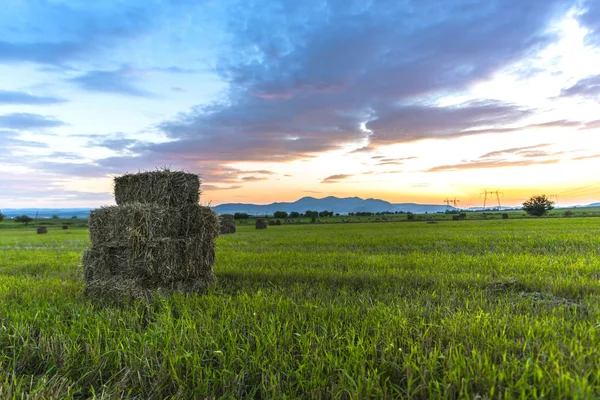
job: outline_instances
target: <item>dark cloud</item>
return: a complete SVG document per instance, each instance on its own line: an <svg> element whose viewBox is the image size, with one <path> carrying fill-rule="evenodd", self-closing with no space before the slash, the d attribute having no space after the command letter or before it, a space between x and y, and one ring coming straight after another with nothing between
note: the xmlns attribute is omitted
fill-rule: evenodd
<svg viewBox="0 0 600 400"><path fill-rule="evenodd" d="M451 165L443 165L434 167L427 170L424 172L433 172L454 171L472 169L485 169L490 168L513 167L519 167L543 164L554 164L562 161L557 159L553 159L551 160L539 160L535 161L531 160L518 160L514 161L504 160L478 161L472 161Z"/></svg>
<svg viewBox="0 0 600 400"><path fill-rule="evenodd" d="M65 102L66 100L60 98L47 96L37 96L24 92L0 90L0 105L14 104L25 105L40 105L55 104Z"/></svg>
<svg viewBox="0 0 600 400"><path fill-rule="evenodd" d="M595 75L580 80L572 86L561 91L561 96L565 97L569 97L578 96L583 97L596 98L600 96L600 75Z"/></svg>
<svg viewBox="0 0 600 400"><path fill-rule="evenodd" d="M140 97L151 97L155 95L148 91L139 88L135 86L137 75L133 70L124 67L119 69L106 71L90 71L81 76L69 79L69 81L76 84L81 88L88 91L118 94Z"/></svg>
<svg viewBox="0 0 600 400"><path fill-rule="evenodd" d="M12 113L10 114L0 115L0 128L4 128L18 130L38 129L59 127L65 125L65 123L53 117L43 116L38 114L26 113Z"/></svg>
<svg viewBox="0 0 600 400"><path fill-rule="evenodd" d="M375 132L370 142L375 145L383 145L429 138L446 138L481 133L480 127L499 125L517 121L530 114L531 110L523 109L517 106L491 101L478 101L451 107L402 106L398 107L387 107L381 111L377 119L368 123L367 128Z"/></svg>
<svg viewBox="0 0 600 400"><path fill-rule="evenodd" d="M335 174L337 175L332 175L325 178L320 182L322 183L336 183L342 180L352 177L354 175L342 174Z"/></svg>
<svg viewBox="0 0 600 400"><path fill-rule="evenodd" d="M159 154L171 158L181 155L220 162L245 161L286 161L306 157L367 139L375 146L429 138L436 138L478 133L478 129L500 129L502 124L514 123L531 112L514 105L490 101L475 102L454 107L437 107L413 102L419 95L448 93L489 77L504 66L531 54L555 39L546 27L570 6L561 1L521 0L474 2L465 0L404 3L391 1L378 1L314 0L293 4L287 1L253 1L240 3L229 11L231 46L221 56L215 71L231 86L225 101L207 107L197 108L159 126L173 142L137 147L138 152L151 158ZM360 129L365 122L368 130Z"/></svg>

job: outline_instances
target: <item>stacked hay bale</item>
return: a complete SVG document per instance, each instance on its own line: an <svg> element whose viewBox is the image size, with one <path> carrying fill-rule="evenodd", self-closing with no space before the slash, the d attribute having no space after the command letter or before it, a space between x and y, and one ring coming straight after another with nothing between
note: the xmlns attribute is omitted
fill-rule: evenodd
<svg viewBox="0 0 600 400"><path fill-rule="evenodd" d="M218 235L220 226L217 215L207 207L198 206L200 183L198 175L166 170L129 174L115 178L115 199L118 206L109 206L94 210L90 213L89 222L91 246L83 255L84 279L86 283L85 294L95 297L122 298L146 298L151 290L192 292L202 289L215 280L212 268L215 257L215 239Z"/></svg>
<svg viewBox="0 0 600 400"><path fill-rule="evenodd" d="M236 222L233 215L229 214L224 214L219 216L220 222L220 233L223 234L228 234L235 233L236 231Z"/></svg>
<svg viewBox="0 0 600 400"><path fill-rule="evenodd" d="M255 227L257 229L266 229L267 227L267 223L264 219L260 219L260 218L256 220Z"/></svg>
<svg viewBox="0 0 600 400"><path fill-rule="evenodd" d="M46 226L39 226L37 229L37 234L46 234L48 231Z"/></svg>

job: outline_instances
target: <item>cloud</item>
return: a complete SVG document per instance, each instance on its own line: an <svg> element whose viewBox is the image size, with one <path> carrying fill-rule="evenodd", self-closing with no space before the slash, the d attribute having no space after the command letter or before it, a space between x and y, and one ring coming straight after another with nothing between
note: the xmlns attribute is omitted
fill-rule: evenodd
<svg viewBox="0 0 600 400"><path fill-rule="evenodd" d="M593 76L587 77L580 80L575 84L568 88L561 90L561 97L571 97L575 96L595 98L600 96L600 75L595 75Z"/></svg>
<svg viewBox="0 0 600 400"><path fill-rule="evenodd" d="M230 46L222 50L215 71L229 86L225 100L208 106L194 108L158 126L172 142L139 146L134 150L148 158L181 156L216 162L255 161L284 162L308 157L368 139L372 147L430 138L445 138L504 129L503 125L516 123L533 111L514 105L484 99L452 107L439 107L413 101L423 95L439 95L468 88L472 84L488 78L507 65L530 55L556 39L547 28L553 20L568 10L563 1L492 1L476 3L459 0L415 3L408 7L402 2L360 2L311 0L298 4L282 1L239 3L228 12Z"/></svg>
<svg viewBox="0 0 600 400"><path fill-rule="evenodd" d="M234 185L226 187L221 187L214 185L207 184L203 184L200 188L204 191L212 191L229 190L233 190L238 189L242 187L241 185Z"/></svg>
<svg viewBox="0 0 600 400"><path fill-rule="evenodd" d="M52 128L66 125L65 123L53 117L43 116L38 114L26 113L13 113L9 114L0 115L0 128L4 128L18 130Z"/></svg>
<svg viewBox="0 0 600 400"><path fill-rule="evenodd" d="M437 172L454 171L472 169L500 168L503 167L519 167L543 164L554 164L562 161L557 159L553 159L551 160L541 160L537 161L525 160L518 160L514 161L504 160L478 161L471 161L463 163L451 165L443 165L434 167L427 170L424 172Z"/></svg>
<svg viewBox="0 0 600 400"><path fill-rule="evenodd" d="M362 147L351 151L347 154L349 154L366 153L375 151L375 149L371 147L367 146Z"/></svg>
<svg viewBox="0 0 600 400"><path fill-rule="evenodd" d="M342 180L352 177L354 175L342 174L335 174L337 175L332 175L325 178L320 182L322 183L337 183Z"/></svg>
<svg viewBox="0 0 600 400"><path fill-rule="evenodd" d="M594 44L600 44L600 5L597 0L583 0L582 5L585 11L579 18L580 22L589 29L588 38Z"/></svg>
<svg viewBox="0 0 600 400"><path fill-rule="evenodd" d="M590 159L600 158L600 154L596 154L594 155L584 156L573 158L573 160L577 160L577 161L581 160L585 160Z"/></svg>
<svg viewBox="0 0 600 400"><path fill-rule="evenodd" d="M430 138L447 138L480 133L482 127L501 125L518 121L531 113L532 111L516 106L493 101L476 101L452 107L414 106L383 107L377 119L368 123L366 127L374 132L370 142L374 145L384 145Z"/></svg>
<svg viewBox="0 0 600 400"><path fill-rule="evenodd" d="M253 182L267 180L269 179L265 177L249 176L245 176L247 177L242 177L241 180L245 182Z"/></svg>
<svg viewBox="0 0 600 400"><path fill-rule="evenodd" d="M506 149L490 152L483 155L479 158L488 158L500 156L504 156L508 154L518 154L528 150L541 148L546 147L551 145L549 144L540 144L538 145L531 146L512 148Z"/></svg>
<svg viewBox="0 0 600 400"><path fill-rule="evenodd" d="M44 105L62 103L66 101L66 100L60 98L47 96L37 96L24 92L0 90L0 105L16 104L23 105Z"/></svg>
<svg viewBox="0 0 600 400"><path fill-rule="evenodd" d="M57 65L70 61L79 60L92 53L112 48L118 43L147 31L152 26L151 21L159 15L158 3L153 1L146 3L120 2L118 7L92 2L46 2L37 2L32 7L4 7L2 16L0 16L0 25L5 27L0 44L0 63L13 63L30 62Z"/></svg>
<svg viewBox="0 0 600 400"><path fill-rule="evenodd" d="M381 158L377 164L376 163L377 166L394 165L402 165L408 160L415 159L418 157L406 157L402 158Z"/></svg>
<svg viewBox="0 0 600 400"><path fill-rule="evenodd" d="M81 88L88 91L97 92L119 94L140 97L154 97L153 93L136 87L133 83L137 80L135 72L125 66L119 69L102 71L98 70L94 71L90 71L78 77L68 79L68 81L77 85Z"/></svg>

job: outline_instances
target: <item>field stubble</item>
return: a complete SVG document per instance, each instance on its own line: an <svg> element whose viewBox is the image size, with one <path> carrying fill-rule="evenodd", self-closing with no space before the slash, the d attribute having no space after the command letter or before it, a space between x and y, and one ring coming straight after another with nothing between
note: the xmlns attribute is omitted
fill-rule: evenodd
<svg viewBox="0 0 600 400"><path fill-rule="evenodd" d="M158 298L151 302L116 305L98 304L82 297L81 253L89 245L87 229L77 228L65 232L51 228L47 235L36 235L33 228L0 230L0 398L221 398L398 398L534 398L595 398L600 394L600 221L595 218L442 222L438 224L406 223L283 226L260 231L242 225L236 234L219 237L215 268L218 283L203 295Z"/></svg>

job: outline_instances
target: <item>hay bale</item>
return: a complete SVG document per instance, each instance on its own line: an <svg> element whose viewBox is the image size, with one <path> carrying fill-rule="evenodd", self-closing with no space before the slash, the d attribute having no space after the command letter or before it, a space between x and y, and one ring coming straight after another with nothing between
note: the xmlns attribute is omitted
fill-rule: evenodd
<svg viewBox="0 0 600 400"><path fill-rule="evenodd" d="M165 238L200 238L207 237L213 239L219 234L219 221L216 213L208 207L201 206L194 204L188 204L178 207L169 207L153 204L132 203L120 206L113 206L103 207L92 211L89 218L90 238L93 246L115 243L131 243L139 241L148 241Z"/></svg>
<svg viewBox="0 0 600 400"><path fill-rule="evenodd" d="M64 230L68 230L69 229L68 225L62 225L62 229Z"/></svg>
<svg viewBox="0 0 600 400"><path fill-rule="evenodd" d="M276 226L280 226L282 224L280 219L277 219L275 224Z"/></svg>
<svg viewBox="0 0 600 400"><path fill-rule="evenodd" d="M219 216L220 222L220 233L223 234L231 234L236 232L236 222L233 215L229 214L224 214Z"/></svg>
<svg viewBox="0 0 600 400"><path fill-rule="evenodd" d="M167 169L162 170L143 172L135 174L125 174L114 179L114 186L115 200L117 205L121 205L133 203L151 203L172 206L179 206L185 204L198 204L200 195L200 180L198 175L179 171L171 171Z"/></svg>
<svg viewBox="0 0 600 400"><path fill-rule="evenodd" d="M39 226L37 229L37 234L46 234L48 231L46 226Z"/></svg>
<svg viewBox="0 0 600 400"><path fill-rule="evenodd" d="M267 227L267 222L263 219L257 219L255 224L255 228L258 229L266 229Z"/></svg>
<svg viewBox="0 0 600 400"><path fill-rule="evenodd" d="M269 227L270 226L274 226L276 225L275 221L271 220L268 222Z"/></svg>
<svg viewBox="0 0 600 400"><path fill-rule="evenodd" d="M212 268L215 258L215 245L214 240L184 239L162 239L138 244L135 248L123 245L94 247L85 252L83 257L84 279L87 283L98 281L105 281L116 278L135 280L139 286L150 289L169 286L176 282L184 282L188 280L201 280L209 282L213 281Z"/></svg>

